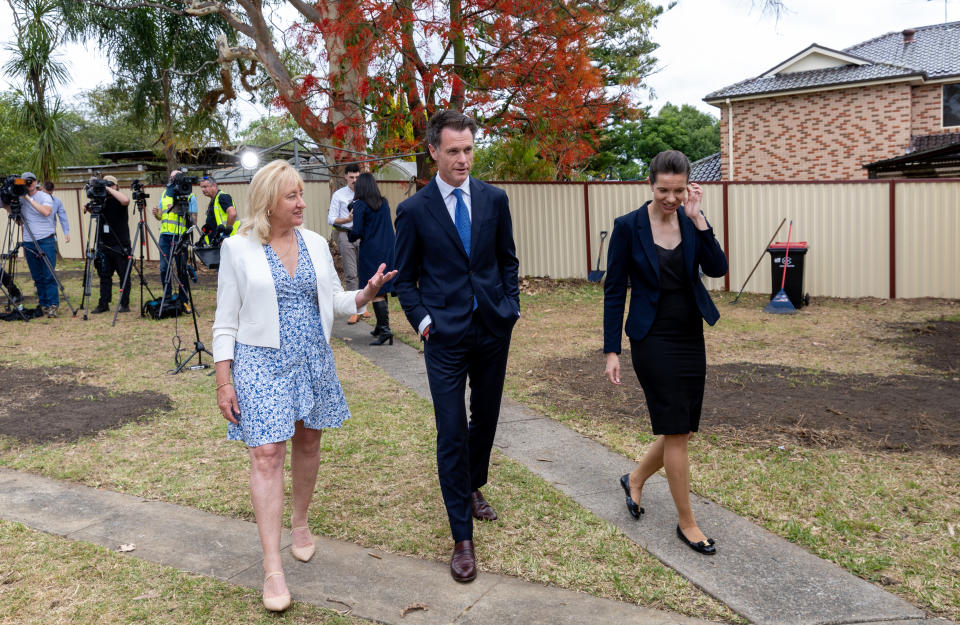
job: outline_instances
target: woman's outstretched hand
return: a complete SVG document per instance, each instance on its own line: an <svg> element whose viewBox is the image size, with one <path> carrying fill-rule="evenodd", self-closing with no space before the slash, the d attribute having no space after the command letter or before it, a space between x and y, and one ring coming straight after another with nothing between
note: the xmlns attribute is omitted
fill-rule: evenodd
<svg viewBox="0 0 960 625"><path fill-rule="evenodd" d="M356 300L357 309L363 307L377 295L381 287L396 276L397 270L391 271L385 274L386 264L381 262L376 272L369 280L363 289L357 293Z"/></svg>

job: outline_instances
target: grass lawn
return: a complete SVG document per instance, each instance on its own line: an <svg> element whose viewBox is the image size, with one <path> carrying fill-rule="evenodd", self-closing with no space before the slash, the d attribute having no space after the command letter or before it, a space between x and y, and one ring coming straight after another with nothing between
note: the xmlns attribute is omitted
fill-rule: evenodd
<svg viewBox="0 0 960 625"><path fill-rule="evenodd" d="M885 450L857 440L832 439L830 445L811 444L771 430L768 437L740 437L737 431L705 429L692 442L692 490L929 611L956 621L960 615L960 456L929 450ZM831 396L841 414L848 389L826 383L835 374L858 374L882 380L912 375L960 403L960 371L938 371L918 363L917 354L903 339L895 325L936 320L955 322L960 318L960 302L953 300L864 300L817 299L795 316L762 314L765 296L746 296L736 305L729 305L733 293L713 293L722 316L717 326L705 329L708 369L743 363L746 370L757 364L781 365L798 383L819 384L795 373L802 369L826 380L817 391ZM602 333L602 286L576 282L544 289L536 280L528 281L521 299L523 316L515 329L507 377L508 394L628 457L639 459L653 439L645 412L632 419L623 418L622 405L637 405L641 394L627 358L622 361L624 387L616 389L603 378ZM411 345L418 344L399 311L393 313L394 325ZM759 393L746 382L738 411L748 405L752 393ZM922 401L902 419L910 423L926 409ZM721 425L726 406L704 406L704 411L718 410ZM758 409L754 420L763 425L766 415ZM591 391L572 393L564 384ZM563 375L555 370L565 362Z"/></svg>
<svg viewBox="0 0 960 625"><path fill-rule="evenodd" d="M172 377L174 344L192 348L193 328L189 317L158 322L123 313L113 328L109 314L71 319L64 304L60 319L0 325L0 367L36 370L37 385L20 394L41 396L45 388L67 380L109 389L114 395L150 391L168 394L174 407L159 414L155 406L142 406L144 418L73 441L34 442L0 435L0 465L250 520L254 518L247 489L248 459L244 445L225 440L225 423L215 406L214 381L203 371L188 371ZM383 376L377 368L335 340L334 352L352 416L343 428L326 433L323 442L323 462L310 519L314 532L411 556L446 561L452 546L436 475L433 417L431 405ZM738 617L653 558L609 524L596 518L520 465L495 452L487 496L501 510L501 521L477 526L478 560L481 569L718 621L740 622ZM214 287L195 288L201 340L209 346L215 299ZM123 584L145 565L125 558L114 563L120 577L104 579L104 596L129 594ZM256 615L261 609L257 593L217 586ZM77 263L64 262L65 285L75 304L81 290ZM76 549L81 561L116 557L95 549L60 542L60 549ZM167 619L165 603L143 603L150 621ZM63 562L47 574L64 579L73 576L75 563ZM17 539L5 540L4 551L27 559L30 549L17 550ZM235 623L233 613L216 613L204 622ZM17 604L5 593L0 594L0 614ZM3 532L24 532L36 541L35 534L11 524ZM205 580L183 575L198 585ZM147 276L155 284L155 267Z"/></svg>

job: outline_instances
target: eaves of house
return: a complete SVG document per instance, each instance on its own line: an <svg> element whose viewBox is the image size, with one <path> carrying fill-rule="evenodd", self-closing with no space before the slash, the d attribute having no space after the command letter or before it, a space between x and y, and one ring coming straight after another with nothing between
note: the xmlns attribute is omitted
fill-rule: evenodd
<svg viewBox="0 0 960 625"><path fill-rule="evenodd" d="M960 21L944 24L920 27L886 34L841 50L837 50L814 44L756 77L739 82L708 94L703 101L716 105L730 101L753 99L900 82L927 84L957 81L960 74Z"/></svg>

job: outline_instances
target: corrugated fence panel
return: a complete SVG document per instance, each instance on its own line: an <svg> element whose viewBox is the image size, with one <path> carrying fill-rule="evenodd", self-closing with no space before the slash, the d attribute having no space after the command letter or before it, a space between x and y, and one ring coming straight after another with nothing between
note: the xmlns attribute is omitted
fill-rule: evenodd
<svg viewBox="0 0 960 625"><path fill-rule="evenodd" d="M608 239L604 244L602 255L599 250L601 231L608 231L608 238L612 232L614 219L638 208L645 202L653 198L650 184L643 182L636 183L594 184L588 185L588 196L590 208L591 256L592 267L595 268L598 253L600 257L600 268L606 270ZM714 230L714 234L722 246L723 238L723 192L721 184L702 184L704 194L702 204L703 211ZM703 282L708 289L721 289L725 286L723 278L710 278L704 277Z"/></svg>
<svg viewBox="0 0 960 625"><path fill-rule="evenodd" d="M494 184L508 193L521 276L548 276L552 278L586 278L585 226L582 185L572 184L514 184L498 182Z"/></svg>
<svg viewBox="0 0 960 625"><path fill-rule="evenodd" d="M897 297L937 297L960 298L960 251L957 246L960 239L960 182L898 182L896 188L896 256L897 264L896 283Z"/></svg>
<svg viewBox="0 0 960 625"><path fill-rule="evenodd" d="M889 295L889 252L888 186L883 183L841 184L765 184L731 183L728 190L731 258L731 289L739 289L782 218L788 218L776 240L786 241L790 219L794 221L791 241L807 241L809 248L805 260L804 291L817 296L860 297L864 296L885 297ZM767 293L772 291L771 263L766 255L745 290L750 292Z"/></svg>
<svg viewBox="0 0 960 625"><path fill-rule="evenodd" d="M57 228L58 251L63 258L83 258L84 253L83 242L86 232L88 216L82 212L82 206L86 201L83 189L65 188L57 188L54 192L55 197L59 198L63 203L68 220L71 241L66 244L58 221ZM85 233L81 236L82 229Z"/></svg>

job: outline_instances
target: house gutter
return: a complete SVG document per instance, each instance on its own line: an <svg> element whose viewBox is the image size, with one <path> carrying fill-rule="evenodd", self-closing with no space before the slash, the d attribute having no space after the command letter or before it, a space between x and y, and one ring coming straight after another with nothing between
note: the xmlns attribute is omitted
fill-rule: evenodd
<svg viewBox="0 0 960 625"><path fill-rule="evenodd" d="M733 111L731 99L726 97L726 103L728 107L728 150L730 169L728 180L735 180L734 171L734 153L733 149L734 145L733 141L734 137L733 128Z"/></svg>

